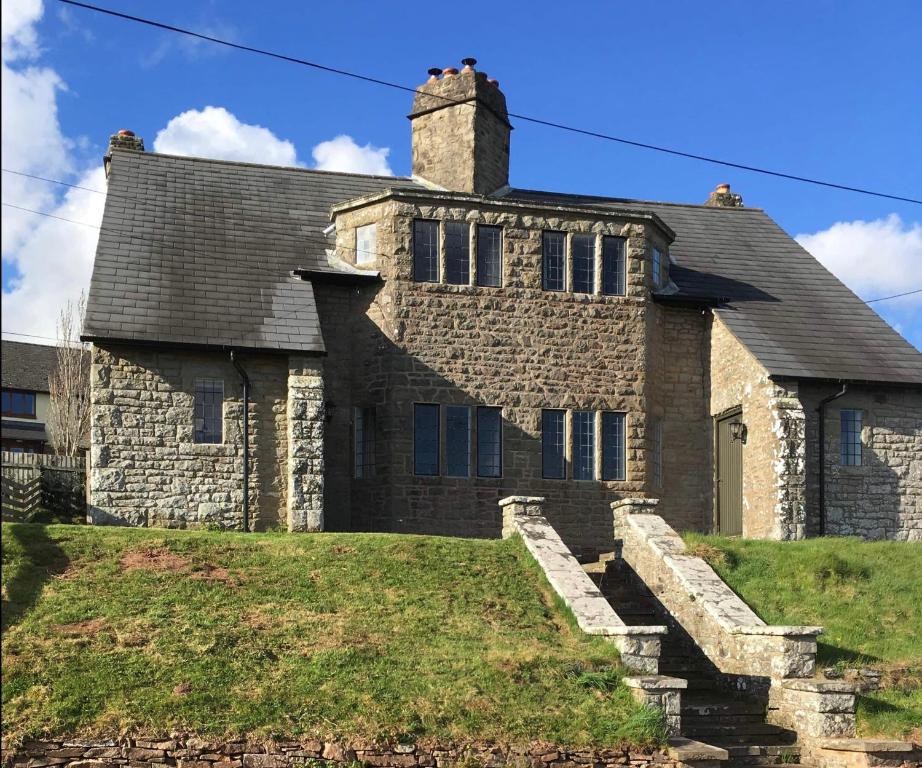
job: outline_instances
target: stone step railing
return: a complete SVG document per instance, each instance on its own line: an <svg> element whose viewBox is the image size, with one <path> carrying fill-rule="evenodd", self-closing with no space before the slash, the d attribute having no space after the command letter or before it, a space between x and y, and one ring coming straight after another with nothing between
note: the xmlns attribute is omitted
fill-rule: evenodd
<svg viewBox="0 0 922 768"><path fill-rule="evenodd" d="M620 542L620 555L722 674L736 688L767 696L767 721L795 731L805 752L818 765L834 765L831 754L856 753L855 712L857 684L815 677L817 638L823 628L815 626L768 626L702 559L688 553L681 537L656 513L657 499L626 499L612 503L615 540ZM900 747L888 742L890 750L899 751Z"/></svg>

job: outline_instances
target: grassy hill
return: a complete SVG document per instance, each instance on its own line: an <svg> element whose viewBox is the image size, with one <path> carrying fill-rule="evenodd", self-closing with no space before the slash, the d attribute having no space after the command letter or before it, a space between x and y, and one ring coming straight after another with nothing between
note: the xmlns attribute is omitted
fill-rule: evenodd
<svg viewBox="0 0 922 768"><path fill-rule="evenodd" d="M519 542L363 534L242 534L3 524L2 725L4 736L162 734L178 728L205 735L492 739L520 742L542 739L575 746L654 743L661 732L659 715L636 705L622 684L617 652L601 639L584 637L561 608Z"/></svg>
<svg viewBox="0 0 922 768"><path fill-rule="evenodd" d="M777 542L730 539L687 534L686 541L692 551L708 560L726 582L768 623L822 625L826 631L818 638L818 666L847 668L872 667L883 670L882 689L859 698L858 722L862 736L891 735L922 741L922 543L868 542L847 538L826 538L795 542Z"/></svg>

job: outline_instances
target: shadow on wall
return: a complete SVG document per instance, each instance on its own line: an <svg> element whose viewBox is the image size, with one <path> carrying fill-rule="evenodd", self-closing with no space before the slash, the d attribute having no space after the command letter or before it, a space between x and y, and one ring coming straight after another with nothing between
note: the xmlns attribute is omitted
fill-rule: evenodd
<svg viewBox="0 0 922 768"><path fill-rule="evenodd" d="M21 551L21 560L15 572L5 584L5 596L2 603L2 626L3 633L20 621L37 600L44 586L52 577L65 571L69 565L70 561L58 544L48 534L45 525L12 523L7 525L4 531L4 539L12 538ZM3 547L4 570L8 556L8 541L4 540Z"/></svg>
<svg viewBox="0 0 922 768"><path fill-rule="evenodd" d="M628 472L639 479L621 482L553 480L543 479L540 431L541 408L551 406L573 409L617 410L622 399L631 419L641 415L639 399L616 382L608 392L581 395L572 391L566 380L522 381L506 369L512 352L481 329L482 344L493 344L495 363L468 356L463 348L452 349L447 359L440 353L439 364L447 373L436 372L425 360L394 343L370 317L377 313L373 288L349 291L349 324L330 314L335 302L327 298L327 312L321 306L321 322L329 354L324 363L328 398L336 402L325 432L325 515L331 529L348 525L349 529L492 538L501 536L502 518L497 502L508 495L539 495L547 498L547 516L569 546L588 555L614 547L610 501L642 491L640 456L631 465L631 450L627 450ZM442 405L441 438L443 460L445 448L444 406L471 406L470 477L416 476L413 470L413 403L431 403ZM502 478L477 477L476 406L502 406ZM377 421L374 478L353 479L352 415L355 407L374 407ZM412 341L418 349L426 340L418 337Z"/></svg>

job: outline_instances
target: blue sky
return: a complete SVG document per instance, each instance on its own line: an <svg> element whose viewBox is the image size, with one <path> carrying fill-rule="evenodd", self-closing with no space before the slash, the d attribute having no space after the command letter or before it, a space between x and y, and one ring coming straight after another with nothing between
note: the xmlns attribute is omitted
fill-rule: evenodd
<svg viewBox="0 0 922 768"><path fill-rule="evenodd" d="M478 68L499 79L512 111L730 160L913 197L922 197L922 64L917 37L922 25L922 3L911 0L869 5L857 2L689 3L560 3L200 2L98 0L102 5L413 86L424 82L428 66L457 66L464 55L478 58ZM28 146L30 172L76 181L98 166L110 132L131 127L151 145L175 116L211 106L224 108L240 124L268 128L272 145L313 166L312 149L342 134L361 147L390 148L385 162L399 175L409 172L409 94L220 48L47 1L42 16L32 16L27 53L4 54L4 167L18 167L12 147ZM518 186L660 200L703 202L716 183L728 181L748 205L764 207L791 235L814 235L808 247L865 299L922 287L922 206L819 188L672 157L521 123L512 137L512 182ZM66 150L41 174L39 136L29 145L36 121L25 127L7 118L6 67L21 74L36 67L55 73L63 87L53 88L54 120ZM3 292L11 295L29 281L32 227L21 217L10 224L23 230L4 244ZM922 347L922 295L873 305L908 338ZM15 187L4 173L4 201L30 193L45 211L67 204L61 193ZM45 328L40 321L4 312L4 331ZM247 152L258 152L259 134L250 133ZM18 131L27 137L10 146L6 134ZM51 221L60 231L79 227Z"/></svg>

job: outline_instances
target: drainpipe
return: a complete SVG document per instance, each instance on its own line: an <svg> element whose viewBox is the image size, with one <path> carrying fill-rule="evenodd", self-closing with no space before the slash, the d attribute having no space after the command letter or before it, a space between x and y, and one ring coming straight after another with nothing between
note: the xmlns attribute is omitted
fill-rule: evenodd
<svg viewBox="0 0 922 768"><path fill-rule="evenodd" d="M249 411L249 395L250 383L248 375L235 356L235 352L230 350L230 360L241 377L243 392L243 528L244 532L249 532L249 425L248 421Z"/></svg>
<svg viewBox="0 0 922 768"><path fill-rule="evenodd" d="M826 523L825 494L825 414L826 406L831 402L840 398L845 395L848 389L848 383L843 383L840 391L821 400L818 405L817 410L819 417L819 512L819 536L825 535Z"/></svg>

